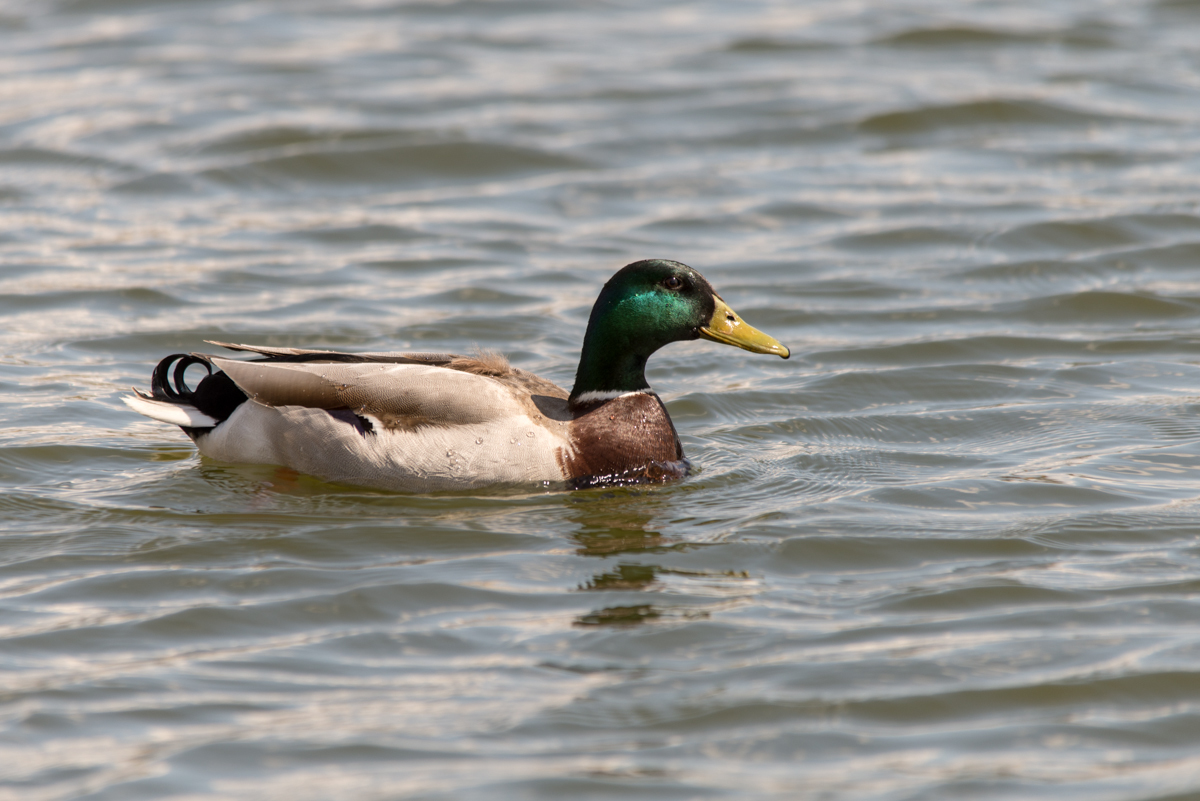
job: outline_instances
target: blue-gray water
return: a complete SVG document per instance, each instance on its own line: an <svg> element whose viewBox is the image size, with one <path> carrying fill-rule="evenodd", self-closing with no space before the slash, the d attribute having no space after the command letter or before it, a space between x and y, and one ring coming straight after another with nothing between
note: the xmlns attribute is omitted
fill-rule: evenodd
<svg viewBox="0 0 1200 801"><path fill-rule="evenodd" d="M1200 798L1200 4L1186 0L1106 2L539 2L8 0L0 9L0 798L7 799L905 799L1171 799ZM705 343L674 344L652 359L650 379L663 394L698 474L672 487L568 494L404 496L331 485L271 468L203 462L179 430L135 416L118 401L166 353L206 349L203 339L361 350L505 351L517 365L570 385L591 300L614 269L644 256L678 259L699 268L745 318L793 347L790 362Z"/></svg>

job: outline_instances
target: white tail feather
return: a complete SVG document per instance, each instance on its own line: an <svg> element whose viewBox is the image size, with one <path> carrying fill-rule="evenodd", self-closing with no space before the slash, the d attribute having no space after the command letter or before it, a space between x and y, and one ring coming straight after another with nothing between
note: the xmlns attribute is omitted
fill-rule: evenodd
<svg viewBox="0 0 1200 801"><path fill-rule="evenodd" d="M215 427L219 421L190 405L156 400L134 395L126 395L121 398L131 408L141 414L159 421L186 427L197 428Z"/></svg>

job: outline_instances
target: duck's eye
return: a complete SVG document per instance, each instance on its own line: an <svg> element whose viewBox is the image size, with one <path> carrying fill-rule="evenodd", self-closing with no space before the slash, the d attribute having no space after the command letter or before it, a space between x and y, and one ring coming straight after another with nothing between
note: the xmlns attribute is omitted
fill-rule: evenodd
<svg viewBox="0 0 1200 801"><path fill-rule="evenodd" d="M682 288L684 282L677 276L670 276L663 281L663 286L668 289L673 291Z"/></svg>

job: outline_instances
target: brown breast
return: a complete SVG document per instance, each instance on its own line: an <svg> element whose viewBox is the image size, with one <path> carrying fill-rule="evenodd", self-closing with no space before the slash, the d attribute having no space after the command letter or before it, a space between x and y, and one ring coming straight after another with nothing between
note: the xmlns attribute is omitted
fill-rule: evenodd
<svg viewBox="0 0 1200 801"><path fill-rule="evenodd" d="M654 393L637 393L583 407L569 424L569 435L573 452L559 451L558 458L567 479L574 487L659 482L686 476L688 468L677 433L661 400Z"/></svg>

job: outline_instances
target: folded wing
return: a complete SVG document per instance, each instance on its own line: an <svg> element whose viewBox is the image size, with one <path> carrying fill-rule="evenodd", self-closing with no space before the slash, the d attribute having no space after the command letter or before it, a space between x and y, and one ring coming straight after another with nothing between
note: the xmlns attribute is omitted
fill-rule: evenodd
<svg viewBox="0 0 1200 801"><path fill-rule="evenodd" d="M516 401L503 383L487 377L420 363L370 362L352 363L245 361L212 357L212 363L227 375L251 399L269 406L297 406L330 410L346 409L356 414L374 416L387 428L410 428L425 425L445 426L480 423L513 413Z"/></svg>

